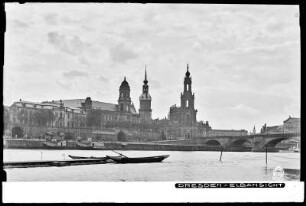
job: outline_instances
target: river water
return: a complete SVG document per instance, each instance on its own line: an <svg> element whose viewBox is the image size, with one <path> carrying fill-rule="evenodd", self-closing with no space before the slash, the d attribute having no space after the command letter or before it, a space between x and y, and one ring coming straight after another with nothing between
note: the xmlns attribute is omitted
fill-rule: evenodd
<svg viewBox="0 0 306 206"><path fill-rule="evenodd" d="M7 176L7 181L11 182L16 181L94 181L115 182L124 181L128 182L135 181L271 181L275 180L296 181L300 181L300 153L268 153L268 164L266 165L266 153L238 152L223 152L221 163L219 160L220 156L220 152L197 151L119 151L127 156L132 157L150 156L167 154L171 155L161 163L121 164L110 163L106 164L55 167L19 168L5 169ZM14 161L49 160L60 160L69 159L68 155L83 156L95 156L116 155L113 151L81 150L39 150L3 149L3 162ZM273 175L273 169L277 166L284 168L284 176L280 179L276 179Z"/></svg>

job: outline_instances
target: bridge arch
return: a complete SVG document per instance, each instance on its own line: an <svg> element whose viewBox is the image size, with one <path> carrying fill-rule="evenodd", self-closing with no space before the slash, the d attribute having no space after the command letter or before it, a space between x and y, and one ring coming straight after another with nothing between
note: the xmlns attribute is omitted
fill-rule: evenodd
<svg viewBox="0 0 306 206"><path fill-rule="evenodd" d="M273 139L269 141L265 144L265 147L274 147L279 143L284 140L290 139L287 137L283 137L285 138L279 138Z"/></svg>
<svg viewBox="0 0 306 206"><path fill-rule="evenodd" d="M234 147L239 146L250 146L253 144L247 139L237 139L239 140L235 140L229 145L232 146L236 146Z"/></svg>
<svg viewBox="0 0 306 206"><path fill-rule="evenodd" d="M204 143L207 145L212 146L221 146L221 143L217 140L208 140Z"/></svg>

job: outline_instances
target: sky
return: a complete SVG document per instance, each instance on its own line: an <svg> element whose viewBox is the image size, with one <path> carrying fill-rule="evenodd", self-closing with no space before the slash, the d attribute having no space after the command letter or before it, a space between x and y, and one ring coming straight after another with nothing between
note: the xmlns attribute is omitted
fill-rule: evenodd
<svg viewBox="0 0 306 206"><path fill-rule="evenodd" d="M142 93L145 65L146 65L149 89L152 99L152 118L163 118L168 115L170 106L175 105L180 106L180 94L183 90L183 84L187 62L191 74L193 91L195 95L195 107L198 111L197 120L208 121L212 129L245 129L252 132L254 125L258 132L263 124L271 125L279 125L290 116L300 117L300 98L301 86L299 9L297 5L268 5L176 4L88 3L28 3L24 4L5 3L6 17L4 81L4 105L9 106L20 99L37 102L64 99L84 99L89 96L93 100L116 104L119 96L119 87L125 76L130 86L132 100L137 110L139 109L139 97Z"/></svg>

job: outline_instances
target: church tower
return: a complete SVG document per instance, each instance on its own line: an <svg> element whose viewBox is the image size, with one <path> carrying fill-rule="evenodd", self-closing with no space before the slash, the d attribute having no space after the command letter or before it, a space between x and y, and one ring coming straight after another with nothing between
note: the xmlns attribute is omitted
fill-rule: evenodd
<svg viewBox="0 0 306 206"><path fill-rule="evenodd" d="M143 82L144 83L143 88L142 94L140 95L139 99L140 103L140 107L139 112L141 118L146 121L151 120L152 116L151 101L151 97L149 93L149 88L148 83L146 69L145 72L145 78Z"/></svg>
<svg viewBox="0 0 306 206"><path fill-rule="evenodd" d="M124 112L130 112L131 110L131 103L130 92L130 88L128 82L126 81L126 77L124 77L124 81L121 84L120 89L119 87L119 92L118 107L119 111Z"/></svg>
<svg viewBox="0 0 306 206"><path fill-rule="evenodd" d="M190 75L189 69L189 65L187 63L187 71L185 75L184 82L184 90L182 94L181 92L181 107L183 108L187 108L194 109L194 94L192 94L192 81Z"/></svg>
<svg viewBox="0 0 306 206"><path fill-rule="evenodd" d="M181 109L183 113L182 114L180 122L181 122L185 125L191 125L197 122L196 117L197 110L194 109L194 93L192 93L192 80L190 76L189 68L189 64L187 64L187 70L185 74L184 83L184 90L182 94L181 92Z"/></svg>
<svg viewBox="0 0 306 206"><path fill-rule="evenodd" d="M188 63L187 66L187 70L185 74L184 81L184 89L182 93L181 94L181 105L180 107L176 107L176 105L174 105L170 107L169 117L170 121L174 121L178 122L182 125L188 127L192 126L192 125L197 123L196 117L197 111L194 107L194 95L192 92L192 80L190 76L189 67Z"/></svg>

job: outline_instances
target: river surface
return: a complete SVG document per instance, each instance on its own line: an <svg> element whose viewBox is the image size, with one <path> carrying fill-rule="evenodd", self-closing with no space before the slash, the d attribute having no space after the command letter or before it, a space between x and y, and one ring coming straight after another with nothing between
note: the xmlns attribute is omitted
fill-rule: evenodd
<svg viewBox="0 0 306 206"><path fill-rule="evenodd" d="M114 182L125 181L129 182L134 181L271 181L275 180L294 181L300 181L300 153L268 153L268 164L266 165L266 153L240 152L223 152L221 163L219 160L220 156L220 152L197 151L118 151L130 157L135 157L161 155L167 154L171 155L161 163L119 164L111 163L105 164L56 167L18 168L5 169L7 176L7 181L11 182L16 181L95 181ZM75 150L36 150L14 149L3 149L3 162L14 161L53 160L66 160L70 159L67 155L84 156L102 156L109 155L113 156L117 155L113 151ZM284 168L284 176L280 179L276 179L273 175L273 169L277 166Z"/></svg>

